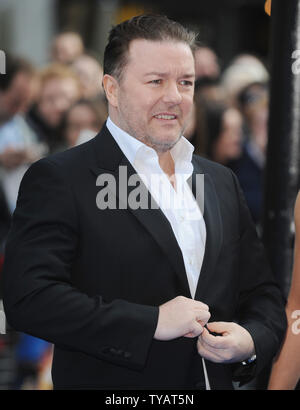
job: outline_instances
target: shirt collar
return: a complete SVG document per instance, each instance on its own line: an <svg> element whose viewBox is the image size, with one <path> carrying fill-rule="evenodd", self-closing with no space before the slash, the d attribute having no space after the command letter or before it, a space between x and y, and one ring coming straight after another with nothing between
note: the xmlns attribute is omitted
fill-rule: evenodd
<svg viewBox="0 0 300 410"><path fill-rule="evenodd" d="M108 117L106 125L108 129L119 146L124 154L130 162L133 165L138 155L145 155L153 157L153 156L158 157L156 151L142 142L135 138L130 135L126 132L120 128ZM176 167L183 164L191 164L194 147L183 135L176 144L170 151Z"/></svg>

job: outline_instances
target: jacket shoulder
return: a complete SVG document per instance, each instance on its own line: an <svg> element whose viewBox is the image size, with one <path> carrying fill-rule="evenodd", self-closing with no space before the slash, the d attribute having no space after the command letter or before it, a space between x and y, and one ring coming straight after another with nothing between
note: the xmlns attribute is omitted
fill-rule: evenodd
<svg viewBox="0 0 300 410"><path fill-rule="evenodd" d="M87 142L82 144L75 147L70 148L63 151L52 154L40 159L32 164L29 168L29 172L33 172L40 169L47 168L57 168L61 172L66 174L71 175L76 172L87 168L91 159L93 155L94 138Z"/></svg>
<svg viewBox="0 0 300 410"><path fill-rule="evenodd" d="M199 169L206 173L210 174L212 176L221 176L226 178L230 177L232 180L232 177L233 173L231 169L221 164L195 154L193 156L193 162L197 167Z"/></svg>
<svg viewBox="0 0 300 410"><path fill-rule="evenodd" d="M86 162L87 160L87 155L92 153L95 141L94 142L94 138L89 141L74 147L66 149L66 150L52 154L43 159L42 159L57 165L63 167L68 167L71 165L75 164L78 166Z"/></svg>

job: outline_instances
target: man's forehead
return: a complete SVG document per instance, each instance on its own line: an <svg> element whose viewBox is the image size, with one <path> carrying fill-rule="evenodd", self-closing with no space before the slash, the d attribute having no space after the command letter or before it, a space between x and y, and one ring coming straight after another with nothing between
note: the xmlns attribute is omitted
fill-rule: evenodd
<svg viewBox="0 0 300 410"><path fill-rule="evenodd" d="M193 74L194 70L194 57L190 47L187 43L177 41L169 40L158 41L142 39L136 39L130 42L128 57L128 63L133 63L135 67L144 67L149 72L163 72L168 71L166 63L170 62L170 68L177 69L175 68L182 69L187 72L184 74ZM173 66L173 62L177 65Z"/></svg>
<svg viewBox="0 0 300 410"><path fill-rule="evenodd" d="M164 47L170 49L175 48L179 48L184 49L188 50L193 54L190 47L188 43L174 39L153 40L147 39L139 38L131 41L129 45L129 52L133 53L134 51L139 50L143 50L146 48L149 50L154 50L160 47Z"/></svg>

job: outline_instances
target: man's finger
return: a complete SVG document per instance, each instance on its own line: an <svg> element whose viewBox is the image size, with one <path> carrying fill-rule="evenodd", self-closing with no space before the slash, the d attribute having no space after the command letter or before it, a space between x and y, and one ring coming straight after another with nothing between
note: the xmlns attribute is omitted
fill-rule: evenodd
<svg viewBox="0 0 300 410"><path fill-rule="evenodd" d="M224 333L227 333L231 331L232 329L232 323L230 322L210 322L207 326L210 332L219 333L220 335L224 335Z"/></svg>
<svg viewBox="0 0 300 410"><path fill-rule="evenodd" d="M194 301L195 305L195 309L196 308L200 310L204 310L208 311L209 310L209 306L206 304L202 302L198 301Z"/></svg>
<svg viewBox="0 0 300 410"><path fill-rule="evenodd" d="M203 327L206 323L207 323L211 316L212 315L208 312L210 311L202 310L197 314L196 319Z"/></svg>
<svg viewBox="0 0 300 410"><path fill-rule="evenodd" d="M215 349L226 349L230 347L230 340L229 336L215 336L211 334L205 328L205 332L202 332L201 337L201 339L206 346Z"/></svg>
<svg viewBox="0 0 300 410"><path fill-rule="evenodd" d="M195 321L195 322L192 328L189 332L184 335L184 337L192 338L200 336L203 331L204 328L199 323Z"/></svg>
<svg viewBox="0 0 300 410"><path fill-rule="evenodd" d="M205 345L203 342L201 337L200 336L197 343L197 347L199 355L203 357L203 358L214 362L219 363L223 362L223 358L221 354L217 354L219 353L218 350L213 349L210 347ZM203 333L208 331L204 328Z"/></svg>

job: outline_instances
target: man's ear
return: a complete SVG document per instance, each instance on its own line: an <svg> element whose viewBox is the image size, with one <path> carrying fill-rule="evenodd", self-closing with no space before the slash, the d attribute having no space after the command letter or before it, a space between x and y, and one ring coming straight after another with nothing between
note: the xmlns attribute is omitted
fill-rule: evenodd
<svg viewBox="0 0 300 410"><path fill-rule="evenodd" d="M107 98L109 103L114 107L116 108L118 105L118 83L116 79L112 76L106 73L103 77L103 87Z"/></svg>

